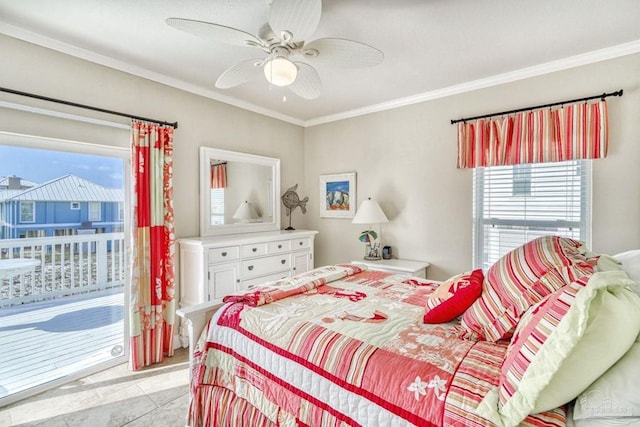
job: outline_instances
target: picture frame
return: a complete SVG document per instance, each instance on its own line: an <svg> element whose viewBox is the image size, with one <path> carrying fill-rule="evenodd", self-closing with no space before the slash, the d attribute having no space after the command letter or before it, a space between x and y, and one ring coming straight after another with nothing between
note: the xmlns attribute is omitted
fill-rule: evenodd
<svg viewBox="0 0 640 427"><path fill-rule="evenodd" d="M329 218L353 218L355 214L357 201L356 194L356 172L350 173L320 175L319 180L319 197L320 217Z"/></svg>

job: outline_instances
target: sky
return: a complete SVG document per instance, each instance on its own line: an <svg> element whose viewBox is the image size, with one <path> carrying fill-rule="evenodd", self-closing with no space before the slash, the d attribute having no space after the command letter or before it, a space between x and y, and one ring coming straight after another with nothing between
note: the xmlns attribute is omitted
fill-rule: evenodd
<svg viewBox="0 0 640 427"><path fill-rule="evenodd" d="M79 177L108 188L123 188L123 160L119 158L114 158L82 154L8 146L0 146L0 176L16 176L39 184L69 174Z"/></svg>

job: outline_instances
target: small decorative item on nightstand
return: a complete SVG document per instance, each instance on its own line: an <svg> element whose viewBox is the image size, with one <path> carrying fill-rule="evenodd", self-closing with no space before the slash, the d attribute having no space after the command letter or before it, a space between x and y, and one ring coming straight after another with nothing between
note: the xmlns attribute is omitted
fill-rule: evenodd
<svg viewBox="0 0 640 427"><path fill-rule="evenodd" d="M370 224L370 229L360 232L359 240L366 244L364 260L381 260L381 253L380 242L378 241L378 234L372 229L374 224L385 223L389 221L378 204L369 198L362 203L357 211L352 223L361 224Z"/></svg>
<svg viewBox="0 0 640 427"><path fill-rule="evenodd" d="M386 260L391 259L392 257L392 250L390 246L384 246L383 249L382 254L382 258Z"/></svg>

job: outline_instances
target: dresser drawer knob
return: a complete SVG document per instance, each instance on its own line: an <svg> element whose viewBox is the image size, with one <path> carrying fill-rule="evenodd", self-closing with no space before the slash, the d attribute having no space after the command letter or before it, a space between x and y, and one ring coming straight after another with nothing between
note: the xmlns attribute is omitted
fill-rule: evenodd
<svg viewBox="0 0 640 427"><path fill-rule="evenodd" d="M255 266L251 265L249 267L248 265L248 270L251 271L252 271L254 267Z"/></svg>
<svg viewBox="0 0 640 427"><path fill-rule="evenodd" d="M252 252L255 252L253 253L257 252L257 248L252 248Z"/></svg>
<svg viewBox="0 0 640 427"><path fill-rule="evenodd" d="M282 246L280 243L278 246L278 249L281 249L282 247Z"/></svg>
<svg viewBox="0 0 640 427"><path fill-rule="evenodd" d="M227 256L227 252L223 252L220 254L224 257Z"/></svg>
<svg viewBox="0 0 640 427"><path fill-rule="evenodd" d="M299 245L303 245L303 242L299 242Z"/></svg>
<svg viewBox="0 0 640 427"><path fill-rule="evenodd" d="M285 264L286 262L285 258L284 260L283 258L281 261L281 264Z"/></svg>

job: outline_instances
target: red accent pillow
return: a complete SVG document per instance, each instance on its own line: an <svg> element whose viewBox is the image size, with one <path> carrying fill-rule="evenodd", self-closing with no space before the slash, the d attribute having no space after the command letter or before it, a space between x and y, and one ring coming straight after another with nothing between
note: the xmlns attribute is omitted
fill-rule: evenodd
<svg viewBox="0 0 640 427"><path fill-rule="evenodd" d="M426 311L424 317L424 323L441 323L448 322L463 314L481 294L484 277L482 270L477 269L472 271L460 274L452 277L440 285L430 296L426 304Z"/></svg>

